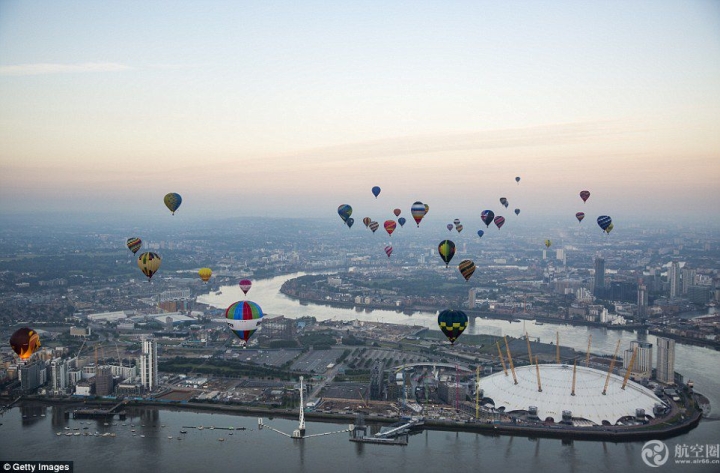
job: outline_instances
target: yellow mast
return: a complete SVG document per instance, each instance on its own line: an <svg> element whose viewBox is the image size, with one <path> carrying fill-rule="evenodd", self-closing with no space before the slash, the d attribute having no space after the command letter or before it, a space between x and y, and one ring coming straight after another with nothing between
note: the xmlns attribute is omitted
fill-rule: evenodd
<svg viewBox="0 0 720 473"><path fill-rule="evenodd" d="M540 377L539 362L539 356L536 356L535 361L536 359L536 367L538 386L538 392L542 392L541 381Z"/></svg>
<svg viewBox="0 0 720 473"><path fill-rule="evenodd" d="M531 348L529 340L529 337L526 331L526 338L528 353L528 359L530 363L531 365L532 363L532 359Z"/></svg>
<svg viewBox="0 0 720 473"><path fill-rule="evenodd" d="M577 360L575 360L574 363L573 374L573 378L572 387L571 396L575 396L576 376Z"/></svg>
<svg viewBox="0 0 720 473"><path fill-rule="evenodd" d="M619 348L620 344L620 340L618 340L614 354L609 368L605 383L604 388L602 392L603 395L606 395L607 388L609 383L610 376L615 365L616 358Z"/></svg>
<svg viewBox="0 0 720 473"><path fill-rule="evenodd" d="M586 367L589 367L590 351L591 344L592 338L592 334L589 335L589 336L587 352L586 359Z"/></svg>
<svg viewBox="0 0 720 473"><path fill-rule="evenodd" d="M510 366L514 381L514 384L517 385L518 383L516 375L514 368L514 366L509 348L509 347L506 336L504 338L508 357Z"/></svg>
<svg viewBox="0 0 720 473"><path fill-rule="evenodd" d="M625 388L633 368L637 352L637 346L635 346L631 357L630 363L625 374L624 380L621 389L624 390Z"/></svg>
<svg viewBox="0 0 720 473"><path fill-rule="evenodd" d="M496 342L500 359L503 369L505 376L509 376L508 375L502 352L500 348L499 341Z"/></svg>

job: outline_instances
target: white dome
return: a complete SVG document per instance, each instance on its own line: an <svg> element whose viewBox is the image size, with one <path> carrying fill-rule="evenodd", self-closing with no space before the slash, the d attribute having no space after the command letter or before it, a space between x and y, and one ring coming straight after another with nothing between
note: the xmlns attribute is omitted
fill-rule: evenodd
<svg viewBox="0 0 720 473"><path fill-rule="evenodd" d="M480 385L484 398L492 398L496 409L503 408L505 412L520 411L528 411L530 406L537 406L537 416L543 420L551 416L556 422L561 421L563 411L572 411L572 418L582 418L599 425L604 421L614 424L624 416L635 416L637 408L644 409L646 414L652 415L654 406L659 403L664 404L652 391L632 381L628 381L625 390L621 389L624 378L611 374L606 394L602 394L608 372L585 367L577 366L575 396L572 396L573 367L568 365L546 364L540 366L540 376L542 392L538 392L536 365L531 365L514 368L519 384L515 385L510 370L507 376L502 372L480 379Z"/></svg>

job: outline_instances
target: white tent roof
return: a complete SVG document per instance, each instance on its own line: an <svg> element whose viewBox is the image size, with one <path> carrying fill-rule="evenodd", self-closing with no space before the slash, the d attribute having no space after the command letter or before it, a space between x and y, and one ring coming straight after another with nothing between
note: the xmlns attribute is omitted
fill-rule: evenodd
<svg viewBox="0 0 720 473"><path fill-rule="evenodd" d="M652 391L632 381L628 381L625 390L621 389L623 378L611 373L606 395L602 394L608 372L577 366L575 396L572 396L573 367L566 365L540 365L540 378L543 392L538 392L536 367L529 365L515 368L518 384L514 384L512 375L509 370L507 376L501 372L481 379L480 384L484 397L493 398L496 409L504 407L506 412L528 410L530 406L537 406L539 419L551 417L557 422L561 420L563 411L570 410L574 418L583 418L598 424L605 420L614 425L623 416L635 416L637 407L644 409L646 414L653 415L654 404L663 403Z"/></svg>

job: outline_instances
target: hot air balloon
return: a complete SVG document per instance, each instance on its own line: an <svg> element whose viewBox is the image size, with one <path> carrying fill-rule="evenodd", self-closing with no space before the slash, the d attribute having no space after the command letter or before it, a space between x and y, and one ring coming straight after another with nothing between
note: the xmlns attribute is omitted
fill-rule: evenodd
<svg viewBox="0 0 720 473"><path fill-rule="evenodd" d="M38 333L32 329L24 327L15 331L10 338L10 344L14 352L19 356L21 360L26 360L41 347Z"/></svg>
<svg viewBox="0 0 720 473"><path fill-rule="evenodd" d="M457 224L455 228L456 228L457 232L460 233L463 229L464 228L462 224Z"/></svg>
<svg viewBox="0 0 720 473"><path fill-rule="evenodd" d="M418 227L421 221L427 212L425 205L421 201L417 201L413 203L411 209L411 213Z"/></svg>
<svg viewBox="0 0 720 473"><path fill-rule="evenodd" d="M608 227L612 224L612 220L611 217L603 215L597 218L597 222L600 227L603 231L606 231Z"/></svg>
<svg viewBox="0 0 720 473"><path fill-rule="evenodd" d="M246 295L251 288L252 287L252 283L249 279L244 279L239 281L239 285L244 294Z"/></svg>
<svg viewBox="0 0 720 473"><path fill-rule="evenodd" d="M384 228L390 237L395 230L397 225L395 221L393 220L386 220L384 223Z"/></svg>
<svg viewBox="0 0 720 473"><path fill-rule="evenodd" d="M585 202L586 202L590 196L590 192L586 190L582 190L579 194L584 203Z"/></svg>
<svg viewBox="0 0 720 473"><path fill-rule="evenodd" d="M427 204L423 204L425 209L425 213L426 215L429 211L429 205Z"/></svg>
<svg viewBox="0 0 720 473"><path fill-rule="evenodd" d="M345 222L349 229L350 228L352 227L354 223L354 219L351 217L349 217Z"/></svg>
<svg viewBox="0 0 720 473"><path fill-rule="evenodd" d="M381 188L378 186L374 186L372 189L372 191L373 195L377 198L381 191Z"/></svg>
<svg viewBox="0 0 720 473"><path fill-rule="evenodd" d="M518 208L517 207L514 211L515 214L518 215L520 214L520 209Z"/></svg>
<svg viewBox="0 0 720 473"><path fill-rule="evenodd" d="M401 209L397 208L393 210L393 212L396 217L400 217L399 216L401 213Z"/></svg>
<svg viewBox="0 0 720 473"><path fill-rule="evenodd" d="M456 225L460 224L461 223L460 219L456 219L458 218L454 219L453 224Z"/></svg>
<svg viewBox="0 0 720 473"><path fill-rule="evenodd" d="M467 328L468 322L468 317L464 312L457 310L443 310L438 316L438 324L441 330L446 336L452 344L462 333Z"/></svg>
<svg viewBox="0 0 720 473"><path fill-rule="evenodd" d="M132 254L136 254L139 249L141 248L142 244L142 242L140 238L133 237L128 239L126 244L129 249L134 253Z"/></svg>
<svg viewBox="0 0 720 473"><path fill-rule="evenodd" d="M369 225L369 227L372 231L374 234L379 227L379 223L375 221L371 221Z"/></svg>
<svg viewBox="0 0 720 473"><path fill-rule="evenodd" d="M364 219L363 217L363 222L366 227L367 228L371 222L373 220L369 217L365 217Z"/></svg>
<svg viewBox="0 0 720 473"><path fill-rule="evenodd" d="M393 249L393 247L392 246L386 246L384 250L388 257L389 259L392 253Z"/></svg>
<svg viewBox="0 0 720 473"><path fill-rule="evenodd" d="M179 194L175 193L167 193L164 198L164 202L167 207L172 213L173 216L175 212L178 209L182 202L182 198Z"/></svg>
<svg viewBox="0 0 720 473"><path fill-rule="evenodd" d="M210 278L212 274L212 270L209 268L201 268L198 272L199 275L203 282L207 282Z"/></svg>
<svg viewBox="0 0 720 473"><path fill-rule="evenodd" d="M505 219L505 218L501 216L498 216L494 218L494 222L498 229L499 229L504 225Z"/></svg>
<svg viewBox="0 0 720 473"><path fill-rule="evenodd" d="M402 228L406 222L406 219L404 217L400 217L398 220L398 222Z"/></svg>
<svg viewBox="0 0 720 473"><path fill-rule="evenodd" d="M547 249L548 248L550 247L552 243L551 240L547 239L544 242L544 243Z"/></svg>
<svg viewBox="0 0 720 473"><path fill-rule="evenodd" d="M506 208L507 208L509 204L507 198L503 197L500 198L500 203Z"/></svg>
<svg viewBox="0 0 720 473"><path fill-rule="evenodd" d="M450 262L453 257L455 253L455 243L449 240L444 240L439 244L438 249L439 253L442 259L446 263L446 267L448 267Z"/></svg>
<svg viewBox="0 0 720 473"><path fill-rule="evenodd" d="M470 260L462 260L459 265L459 269L463 277L468 281L474 272L475 272L476 266L474 262Z"/></svg>
<svg viewBox="0 0 720 473"><path fill-rule="evenodd" d="M446 226L449 232L450 231L453 229L453 224L447 224L447 226Z"/></svg>
<svg viewBox="0 0 720 473"><path fill-rule="evenodd" d="M585 213L583 212L577 212L575 215L578 221L578 222L582 222L582 221L585 217Z"/></svg>
<svg viewBox="0 0 720 473"><path fill-rule="evenodd" d="M246 343L250 338L258 327L263 316L263 312L259 305L254 302L248 301L238 301L229 306L226 312L225 316L228 322L228 325L234 334Z"/></svg>
<svg viewBox="0 0 720 473"><path fill-rule="evenodd" d="M150 278L156 273L159 268L161 264L161 259L159 255L153 252L144 252L139 256L138 261L138 266L147 277L150 282Z"/></svg>
<svg viewBox="0 0 720 473"><path fill-rule="evenodd" d="M481 218L484 223L485 223L488 228L491 222L492 224L495 215L493 211L489 210L484 210L481 214Z"/></svg>
<svg viewBox="0 0 720 473"><path fill-rule="evenodd" d="M515 179L518 184L519 184L521 178L520 177L516 177Z"/></svg>
<svg viewBox="0 0 720 473"><path fill-rule="evenodd" d="M482 230L478 230L477 234L481 239L484 234L484 231Z"/></svg>
<svg viewBox="0 0 720 473"><path fill-rule="evenodd" d="M351 216L352 212L352 207L347 204L343 204L338 207L338 213L341 218L345 223L350 216Z"/></svg>
<svg viewBox="0 0 720 473"><path fill-rule="evenodd" d="M608 235L612 230L614 228L614 224L612 223L611 222L605 230L605 231Z"/></svg>

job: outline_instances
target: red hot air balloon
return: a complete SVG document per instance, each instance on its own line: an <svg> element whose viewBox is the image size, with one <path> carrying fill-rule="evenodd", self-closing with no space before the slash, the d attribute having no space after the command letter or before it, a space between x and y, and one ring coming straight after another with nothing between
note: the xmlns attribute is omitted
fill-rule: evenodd
<svg viewBox="0 0 720 473"><path fill-rule="evenodd" d="M582 222L582 221L585 217L585 213L583 212L577 212L575 215L578 221L578 222Z"/></svg>
<svg viewBox="0 0 720 473"><path fill-rule="evenodd" d="M586 190L582 190L579 194L584 203L585 202L586 202L590 196L590 192Z"/></svg>
<svg viewBox="0 0 720 473"><path fill-rule="evenodd" d="M247 295L248 291L250 290L252 286L252 282L251 281L247 279L242 279L244 280L239 281L239 285L244 294Z"/></svg>
<svg viewBox="0 0 720 473"><path fill-rule="evenodd" d="M397 225L395 221L393 220L388 220L384 222L384 227L387 233L391 236L392 234L395 230Z"/></svg>
<svg viewBox="0 0 720 473"><path fill-rule="evenodd" d="M499 229L504 225L505 219L505 218L501 216L498 216L494 218L494 222L498 229Z"/></svg>

